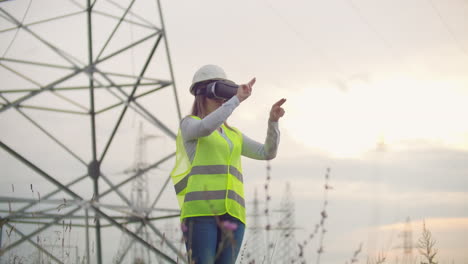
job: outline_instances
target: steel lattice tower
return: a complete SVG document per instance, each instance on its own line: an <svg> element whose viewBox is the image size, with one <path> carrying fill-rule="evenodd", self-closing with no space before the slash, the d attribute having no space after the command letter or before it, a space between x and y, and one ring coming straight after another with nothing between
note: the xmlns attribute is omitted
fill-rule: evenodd
<svg viewBox="0 0 468 264"><path fill-rule="evenodd" d="M131 203L135 206L134 213L144 216L147 212L147 208L150 206L149 202L149 198L147 174L143 172L142 176L134 180L132 186L131 199ZM156 137L155 136L143 134L143 126L140 122L139 132L139 136L137 144L137 153L134 167L133 172L137 173L143 170L148 166L146 159L146 141ZM151 263L151 259L148 248L141 247L140 245L134 245L133 247L132 258L133 262L147 263ZM148 229L145 225L140 233L149 241L153 241L150 238L150 234ZM136 225L133 225L131 230L135 232L137 231Z"/></svg>
<svg viewBox="0 0 468 264"><path fill-rule="evenodd" d="M284 195L280 204L280 219L276 227L274 228L278 230L278 236L276 239L275 252L274 263L283 264L290 263L294 263L295 259L297 259L297 243L295 239L295 219L294 217L295 213L294 204L291 191L290 183L286 182Z"/></svg>
<svg viewBox="0 0 468 264"><path fill-rule="evenodd" d="M258 263L262 263L266 255L265 240L265 236L264 232L265 228L262 223L262 219L263 215L260 211L259 205L259 201L257 193L257 189L255 189L253 204L252 212L249 216L250 220L248 238L245 246L246 246L244 257L246 259L246 263L252 263L250 264Z"/></svg>
<svg viewBox="0 0 468 264"><path fill-rule="evenodd" d="M403 241L403 264L409 264L413 263L413 242L412 231L411 222L409 217L407 217L404 229L402 233Z"/></svg>
<svg viewBox="0 0 468 264"><path fill-rule="evenodd" d="M414 244L413 243L413 234L410 217L407 217L404 226L403 226L401 231L398 235L398 237L402 239L402 244L397 245L394 249L401 249L402 256L402 262L403 264L414 263L415 261L414 257L413 256L413 249L418 246Z"/></svg>
<svg viewBox="0 0 468 264"><path fill-rule="evenodd" d="M148 175L143 172L141 176L133 180L130 196L131 200L130 201L133 206L132 212L128 214L129 217L136 216L144 217L148 213L149 203L148 180ZM130 237L124 234L121 239L120 250L114 258L116 263L121 263L125 258L130 248L132 248L131 263L151 263L151 256L148 248L142 247L141 245L132 243L132 241ZM143 123L140 122L139 127L139 131L135 151L135 159L132 167L124 171L124 172L129 174L141 172L149 165L146 160L146 151L147 141L157 138L157 136L144 134L143 129ZM146 240L154 244L155 238L154 239L146 226L144 226L139 230L137 225L133 224L129 229L133 232L145 237Z"/></svg>
<svg viewBox="0 0 468 264"><path fill-rule="evenodd" d="M163 245L153 243L146 234L150 233L162 239L163 235L158 224L160 220L177 217L179 213L175 208L160 208L170 179L167 172L159 173L154 170L165 166L175 155L173 148L165 150L161 147L153 151L150 159L129 176L118 180L111 176L119 166L127 166L129 145L134 145L129 122L136 119L143 121L158 134L173 141L181 115L160 1L144 0L75 0L63 1L47 0L39 2L30 1L0 1L0 78L2 82L0 89L0 162L3 180L9 183L0 187L0 263L17 257L26 262L32 262L27 254L33 247L52 263L63 263L79 258L81 263L109 263L112 257L107 254L115 248L112 244L116 234L125 233L135 243L143 247L166 263L176 263L176 259L184 261L184 254L168 241ZM141 186L143 177L152 171L150 197L146 199L143 191L135 201L149 206L142 212L126 194L130 183ZM60 241L48 247L47 232L57 232ZM69 251L59 255L54 248L58 245L62 250L79 247L76 253ZM130 223L137 225L136 229L127 228ZM148 232L140 232L144 226Z"/></svg>

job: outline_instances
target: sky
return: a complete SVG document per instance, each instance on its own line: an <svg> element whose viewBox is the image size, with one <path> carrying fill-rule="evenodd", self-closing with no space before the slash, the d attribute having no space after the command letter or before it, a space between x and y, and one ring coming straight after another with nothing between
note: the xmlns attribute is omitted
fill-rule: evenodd
<svg viewBox="0 0 468 264"><path fill-rule="evenodd" d="M403 232L410 218L414 245L421 234L423 221L437 241L439 263L468 263L467 245L464 239L468 234L468 124L465 120L468 113L468 2L461 0L372 1L368 0L294 1L263 0L217 1L213 0L185 1L161 1L168 44L182 117L189 113L193 98L188 91L193 74L201 65L214 64L223 67L229 78L238 83L245 83L253 77L257 78L252 95L235 110L227 122L261 143L265 138L268 115L271 104L286 97L285 116L280 120L281 140L278 156L271 162L271 207L278 208L289 182L294 203L297 242L306 239L320 220L326 171L330 167L327 214L322 263L346 263L362 242L362 252L358 255L360 263L384 253L391 263L402 259ZM83 164L67 155L17 111L10 109L0 114L1 140L64 182L68 182L84 173ZM31 66L17 65L2 58L32 59L63 65L71 65L42 44L33 45L34 38L22 30L0 33L1 64L25 73L42 86L70 71L56 69L38 70ZM90 160L89 116L76 116L24 109L27 114L51 130L86 162ZM56 23L30 26L39 34L83 62L87 61L86 15L80 14ZM140 116L129 110L101 168L117 183L125 178L121 172L132 165ZM51 190L51 185L3 151L0 155L2 196L29 197ZM175 132L179 124L172 90L166 89L139 101ZM152 43L145 43L140 47L101 64L106 70L137 75ZM253 200L255 189L264 201L266 177L266 162L244 159L246 199ZM55 0L43 5L33 0L24 21L31 22L80 10L79 5ZM144 125L145 132L159 136L147 144L147 161L154 162L174 150L174 140L151 125ZM98 149L102 150L122 108L117 108L98 116ZM147 30L124 24L102 56L130 41L146 36ZM93 42L101 48L116 21L95 14ZM151 61L146 75L170 80L165 52L162 48ZM3 90L31 87L31 83L13 74L2 66L0 73ZM140 1L132 9L150 22L160 25L155 1ZM27 103L57 107L72 107L52 93L43 93ZM0 7L20 19L25 15L29 1L14 0L0 3ZM173 165L173 160L162 165L148 176L149 186L159 186ZM98 110L118 101L104 91L96 93ZM96 9L116 14L123 14L111 1L97 0ZM316 261L318 245L315 238L304 251L308 263ZM169 187L164 193L160 207L175 207L175 199ZM86 106L90 103L87 94L76 91L65 94ZM92 191L89 179L73 189L90 198ZM60 85L87 85L84 74ZM0 22L1 30L13 26L2 16ZM19 94L2 94L13 101ZM119 237L106 231L106 238ZM125 7L131 1L116 1ZM123 83L129 79L115 77ZM105 201L113 202L114 194Z"/></svg>

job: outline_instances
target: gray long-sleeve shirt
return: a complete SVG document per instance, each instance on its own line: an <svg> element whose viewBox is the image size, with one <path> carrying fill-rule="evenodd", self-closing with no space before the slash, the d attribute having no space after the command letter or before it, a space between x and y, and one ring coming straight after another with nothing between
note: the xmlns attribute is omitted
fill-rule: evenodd
<svg viewBox="0 0 468 264"><path fill-rule="evenodd" d="M200 120L189 117L184 118L181 122L181 132L187 154L191 161L192 161L195 154L197 142L197 138L207 136L216 131L225 121L231 114L237 106L239 106L240 102L237 96L234 96L220 107L208 115L204 118ZM280 138L280 133L277 122L268 121L267 135L264 144L262 144L253 140L242 133L243 138L242 155L253 159L262 160L266 160L273 159L276 155ZM232 151L232 143L222 130L219 132L224 137L231 147Z"/></svg>

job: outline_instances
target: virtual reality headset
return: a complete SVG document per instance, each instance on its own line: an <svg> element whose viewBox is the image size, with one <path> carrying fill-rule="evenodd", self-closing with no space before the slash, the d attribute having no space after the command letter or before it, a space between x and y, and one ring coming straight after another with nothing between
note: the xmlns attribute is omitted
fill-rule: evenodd
<svg viewBox="0 0 468 264"><path fill-rule="evenodd" d="M209 98L216 99L223 99L227 100L231 98L235 95L237 94L237 90L239 86L233 82L228 80L215 80L217 81L208 82L205 87L201 87L195 90L195 95L204 95Z"/></svg>

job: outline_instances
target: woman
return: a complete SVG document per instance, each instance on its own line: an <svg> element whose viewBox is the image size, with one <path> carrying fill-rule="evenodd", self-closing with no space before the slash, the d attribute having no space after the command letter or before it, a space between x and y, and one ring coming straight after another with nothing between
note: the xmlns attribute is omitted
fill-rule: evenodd
<svg viewBox="0 0 468 264"><path fill-rule="evenodd" d="M226 123L227 119L238 105L250 96L255 82L255 78L246 84L238 86L228 79L223 69L215 65L205 65L195 73L190 91L195 97L191 115L186 117L182 120L177 138L176 163L175 167L171 173L181 211L182 228L186 242L189 263L204 264L234 264L236 260L243 238L245 226L245 207L241 156L262 160L273 159L276 155L279 142L278 120L284 115L285 111L281 106L287 99L281 99L272 106L268 123L267 136L264 145L251 139Z"/></svg>

